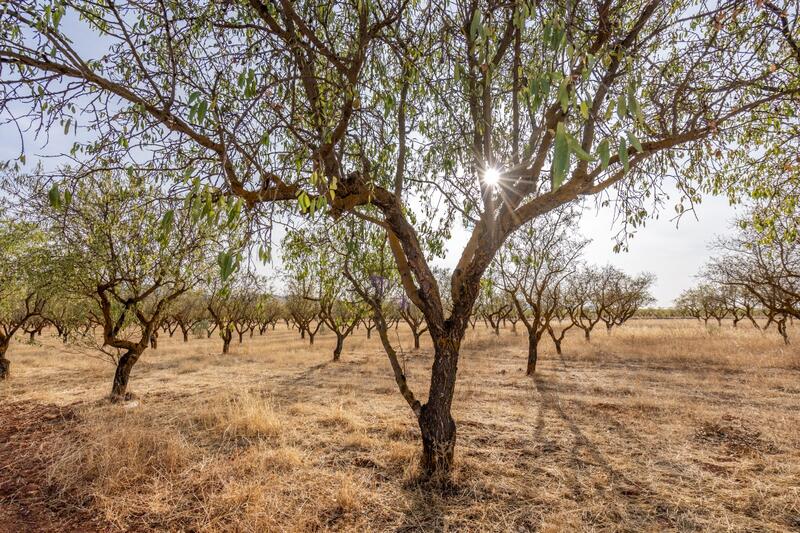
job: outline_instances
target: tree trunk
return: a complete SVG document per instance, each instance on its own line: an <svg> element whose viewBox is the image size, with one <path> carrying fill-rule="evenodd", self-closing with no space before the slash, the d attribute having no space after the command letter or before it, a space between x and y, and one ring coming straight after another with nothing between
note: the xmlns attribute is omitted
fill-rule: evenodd
<svg viewBox="0 0 800 533"><path fill-rule="evenodd" d="M29 343L32 344L35 342L36 330L34 330L29 333Z"/></svg>
<svg viewBox="0 0 800 533"><path fill-rule="evenodd" d="M300 331L301 335L301 339L305 339L305 334L306 330L303 328L302 327Z"/></svg>
<svg viewBox="0 0 800 533"><path fill-rule="evenodd" d="M562 353L561 340L555 340L554 338L554 344L558 355L562 355Z"/></svg>
<svg viewBox="0 0 800 533"><path fill-rule="evenodd" d="M111 401L121 401L125 399L130 373L133 367L141 354L133 350L129 350L118 361L112 386L111 397Z"/></svg>
<svg viewBox="0 0 800 533"><path fill-rule="evenodd" d="M183 339L184 342L188 342L189 341L188 330L186 329L182 329Z"/></svg>
<svg viewBox="0 0 800 533"><path fill-rule="evenodd" d="M590 330L588 329L584 329L584 334L585 340L586 342L590 342Z"/></svg>
<svg viewBox="0 0 800 533"><path fill-rule="evenodd" d="M238 332L238 338L239 344L242 344L243 340L243 338L244 332Z"/></svg>
<svg viewBox="0 0 800 533"><path fill-rule="evenodd" d="M158 336L155 332L150 338L150 347L155 350L157 347L158 342L157 340Z"/></svg>
<svg viewBox="0 0 800 533"><path fill-rule="evenodd" d="M526 375L530 376L534 375L538 358L538 347L539 337L534 330L529 333L529 345Z"/></svg>
<svg viewBox="0 0 800 533"><path fill-rule="evenodd" d="M422 406L418 420L422 438L423 450L421 466L425 475L447 479L452 468L456 438L456 425L451 415L451 407L457 372L458 346L459 342L452 338L434 339L435 358L431 372L431 382L428 402Z"/></svg>
<svg viewBox="0 0 800 533"><path fill-rule="evenodd" d="M232 337L232 333L228 332L227 334L223 334L222 336L223 342L223 348L222 353L225 354L229 353L230 345Z"/></svg>
<svg viewBox="0 0 800 533"><path fill-rule="evenodd" d="M338 333L335 335L337 336L336 343L333 353L333 362L339 362L340 358L342 352L345 336Z"/></svg>
<svg viewBox="0 0 800 533"><path fill-rule="evenodd" d="M367 339L369 339L371 338L371 334L372 328L366 328L366 335Z"/></svg>
<svg viewBox="0 0 800 533"><path fill-rule="evenodd" d="M10 360L5 357L6 352L8 348L8 343L4 342L3 344L0 344L0 382L8 378L10 374L10 367L11 363Z"/></svg>
<svg viewBox="0 0 800 533"><path fill-rule="evenodd" d="M317 333L312 333L309 329L308 333L310 346L314 344L314 338L316 334Z"/></svg>
<svg viewBox="0 0 800 533"><path fill-rule="evenodd" d="M414 349L419 349L420 347L420 340L421 334L417 333L414 329L412 332L413 333L414 341Z"/></svg>

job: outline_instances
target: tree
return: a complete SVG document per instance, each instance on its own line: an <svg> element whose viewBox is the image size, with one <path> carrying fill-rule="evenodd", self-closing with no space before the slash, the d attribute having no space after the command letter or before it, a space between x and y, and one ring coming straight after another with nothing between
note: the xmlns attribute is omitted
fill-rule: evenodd
<svg viewBox="0 0 800 533"><path fill-rule="evenodd" d="M320 329L323 323L319 318L320 309L318 299L314 293L312 285L307 272L300 270L291 271L288 278L289 290L285 304L286 310L300 332L301 338L305 339L307 333L310 345L313 345L315 336ZM317 325L311 327L315 320Z"/></svg>
<svg viewBox="0 0 800 533"><path fill-rule="evenodd" d="M323 211L335 218L364 217L385 230L408 299L423 312L435 348L430 397L417 416L422 436L424 472L448 474L455 449L456 426L451 414L460 347L482 277L502 243L523 224L580 196L616 190L624 221L638 224L647 214L644 203L672 167L681 167L682 188L697 197L694 185L739 145L744 129L779 130L793 121L800 54L791 32L798 10L769 3L709 5L699 0L599 3L547 2L331 2L163 2L156 8L131 0L102 4L76 1L24 0L5 4L0 19L0 75L4 81L0 109L12 121L45 129L57 122L67 130L92 127L93 139L74 148L87 165L98 165L97 153L119 157L148 150L151 168L179 168L203 179L203 190L240 197L255 218L266 224L275 202L298 204L311 219ZM429 249L439 251L457 216L472 231L448 284L440 286L430 265ZM92 35L108 49L85 57L74 44L78 35ZM441 296L449 291L453 308L447 312Z"/></svg>
<svg viewBox="0 0 800 533"><path fill-rule="evenodd" d="M637 276L631 276L616 268L610 266L605 268L608 285L602 296L607 299L602 308L601 319L604 323L609 333L614 325L620 326L635 315L640 308L655 302L655 298L651 295L650 290L655 281L655 277L649 273L644 273Z"/></svg>
<svg viewBox="0 0 800 533"><path fill-rule="evenodd" d="M101 347L117 363L110 396L114 402L125 398L131 370L148 346L172 303L179 297L206 279L214 269L207 259L216 249L217 227L202 217L192 216L193 210L203 208L192 201L164 195L160 184L155 184L153 176L123 173L99 172L78 177L68 175L60 184L37 178L31 189L31 202L38 203L38 215L53 232L53 248L59 252L57 260L66 277L65 291L92 301L90 313L103 330Z"/></svg>
<svg viewBox="0 0 800 533"><path fill-rule="evenodd" d="M207 306L204 296L201 292L195 290L185 293L178 298L171 308L171 315L176 324L181 330L184 342L189 342L189 333L199 326L208 316Z"/></svg>
<svg viewBox="0 0 800 533"><path fill-rule="evenodd" d="M718 324L721 325L721 321L729 313L722 287L714 283L702 283L694 287L683 292L676 301L676 306L687 314L703 320L706 326L711 318L715 318Z"/></svg>
<svg viewBox="0 0 800 533"><path fill-rule="evenodd" d="M0 210L0 281L0 348L0 381L7 379L10 374L11 361L6 356L11 341L15 334L34 318L40 317L47 300L49 254L44 235L32 225L13 221Z"/></svg>
<svg viewBox="0 0 800 533"><path fill-rule="evenodd" d="M566 285L566 279L577 271L579 257L589 241L572 237L575 221L574 215L565 209L529 223L508 240L496 259L496 267L499 274L501 288L506 292L528 334L528 355L526 375L534 375L537 363L539 341L556 315L557 310L563 305L562 286Z"/></svg>
<svg viewBox="0 0 800 533"><path fill-rule="evenodd" d="M259 294L256 306L256 318L260 335L264 335L269 325L274 330L278 321L283 315L285 310L280 300L270 293Z"/></svg>
<svg viewBox="0 0 800 533"><path fill-rule="evenodd" d="M497 337L499 335L500 325L504 318L514 310L512 303L510 302L505 293L498 289L497 273L491 272L489 276L483 280L478 309L485 322L488 322Z"/></svg>
<svg viewBox="0 0 800 533"><path fill-rule="evenodd" d="M735 289L743 291L756 300L765 310L768 320L765 329L774 321L785 343L789 343L788 333L786 323L789 317L800 318L800 242L796 236L787 240L784 236L789 232L788 223L778 221L770 229L777 230L777 234L765 234L753 228L740 223L738 232L732 237L720 240L716 246L718 255L713 258L705 269L704 276L728 290Z"/></svg>

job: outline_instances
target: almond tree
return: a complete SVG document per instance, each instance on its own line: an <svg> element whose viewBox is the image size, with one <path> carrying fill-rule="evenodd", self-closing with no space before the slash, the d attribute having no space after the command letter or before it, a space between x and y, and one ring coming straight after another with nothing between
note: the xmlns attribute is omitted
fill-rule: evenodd
<svg viewBox="0 0 800 533"><path fill-rule="evenodd" d="M44 237L33 225L17 222L0 211L0 381L7 379L10 374L11 361L6 356L10 344L15 334L33 319L40 318L46 302L49 289L48 278L48 266L51 262L48 255L48 247Z"/></svg>
<svg viewBox="0 0 800 533"><path fill-rule="evenodd" d="M176 324L181 330L184 342L189 342L189 333L199 326L208 316L206 305L203 294L196 290L185 293L178 298L171 308L171 315Z"/></svg>
<svg viewBox="0 0 800 533"><path fill-rule="evenodd" d="M746 291L751 297L755 298L764 309L768 319L765 329L774 321L785 343L789 344L787 321L790 317L800 318L800 242L796 235L785 238L791 232L788 226L794 223L789 221L784 222L778 221L772 229L778 231L773 234L760 232L750 227L741 228L733 237L720 240L716 245L717 253L705 270L705 276L726 288L736 288ZM796 218L799 210L796 206L790 221Z"/></svg>
<svg viewBox="0 0 800 533"><path fill-rule="evenodd" d="M422 311L435 349L428 400L416 414L423 442L423 470L429 474L450 472L456 440L456 425L451 415L460 348L483 274L506 239L523 224L581 196L613 192L625 224L641 223L664 175L677 175L689 199L710 185L737 187L736 151L753 146L769 160L769 133L796 126L796 97L800 88L800 52L792 31L798 18L796 3L683 0L678 1L518 2L459 1L311 2L117 1L103 4L81 0L21 0L5 3L0 12L0 113L21 130L86 129L89 139L70 150L77 164L102 167L104 160L148 157L145 167L176 169L198 180L200 190L214 197L231 194L243 200L255 230L268 226L276 203L298 205L308 218L318 220L321 212L337 221L356 216L384 229L408 299ZM426 251L439 248L459 217L470 234L448 284L439 284ZM790 138L781 153L797 151L797 141ZM92 38L91 54L75 44Z"/></svg>
<svg viewBox="0 0 800 533"><path fill-rule="evenodd" d="M162 184L156 184L150 174L99 172L79 176L67 175L61 183L52 183L45 179L37 179L31 187L28 202L38 206L36 215L53 231L53 247L59 254L57 261L67 280L65 290L77 296L91 300L90 315L102 328L102 349L116 361L116 368L110 398L115 401L125 398L132 369L146 349L171 304L180 296L199 284L215 270L207 259L216 247L216 226L195 214L202 206L163 193Z"/></svg>
<svg viewBox="0 0 800 533"><path fill-rule="evenodd" d="M650 293L650 289L655 281L655 277L649 273L643 273L636 276L632 276L612 266L608 266L604 270L608 285L603 295L606 299L601 317L609 334L613 326L620 326L635 315L640 308L655 302L655 298Z"/></svg>
<svg viewBox="0 0 800 533"><path fill-rule="evenodd" d="M528 355L526 375L534 375L538 358L538 343L556 316L557 311L563 304L562 287L566 285L566 280L577 271L579 258L589 241L572 237L576 220L573 214L566 210L561 210L550 216L543 217L525 226L508 240L496 258L496 268L499 273L500 286L507 294L513 305L517 315L528 332Z"/></svg>

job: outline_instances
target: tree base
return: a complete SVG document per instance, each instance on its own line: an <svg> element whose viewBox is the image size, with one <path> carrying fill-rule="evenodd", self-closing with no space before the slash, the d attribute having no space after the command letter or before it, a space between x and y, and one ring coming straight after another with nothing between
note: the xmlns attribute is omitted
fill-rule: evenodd
<svg viewBox="0 0 800 533"><path fill-rule="evenodd" d="M5 380L10 377L10 364L11 364L10 360L4 358L0 358L0 381Z"/></svg>

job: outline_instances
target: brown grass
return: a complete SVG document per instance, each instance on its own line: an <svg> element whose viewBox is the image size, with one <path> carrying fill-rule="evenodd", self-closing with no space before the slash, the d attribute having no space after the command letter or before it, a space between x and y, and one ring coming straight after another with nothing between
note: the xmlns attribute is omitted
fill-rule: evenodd
<svg viewBox="0 0 800 533"><path fill-rule="evenodd" d="M526 336L505 330L499 339L479 326L464 342L454 409L459 431L454 486L442 492L417 481L418 431L409 409L399 395L379 343L360 334L346 343L342 363L328 362L334 341L331 334L320 334L313 348L282 327L234 346L232 355L221 357L219 340L160 339L159 351L147 352L133 371L131 388L139 398L132 404L114 406L104 401L114 370L100 361L64 351L54 339L45 336L40 346L16 344L11 349L13 379L0 387L0 403L19 401L71 405L78 415L33 449L45 467L49 488L60 505L97 513L112 528L142 530L247 531L392 530L549 531L600 530L653 531L671 530L780 531L800 529L800 352L782 344L775 331L763 334L746 327L705 328L692 321L634 321L609 335L598 330L588 345L573 331L564 343L565 355L557 358L549 342L544 342L537 378L523 376ZM424 398L432 356L429 344L413 352L410 333L398 332L411 387ZM790 331L800 342L800 327Z"/></svg>

